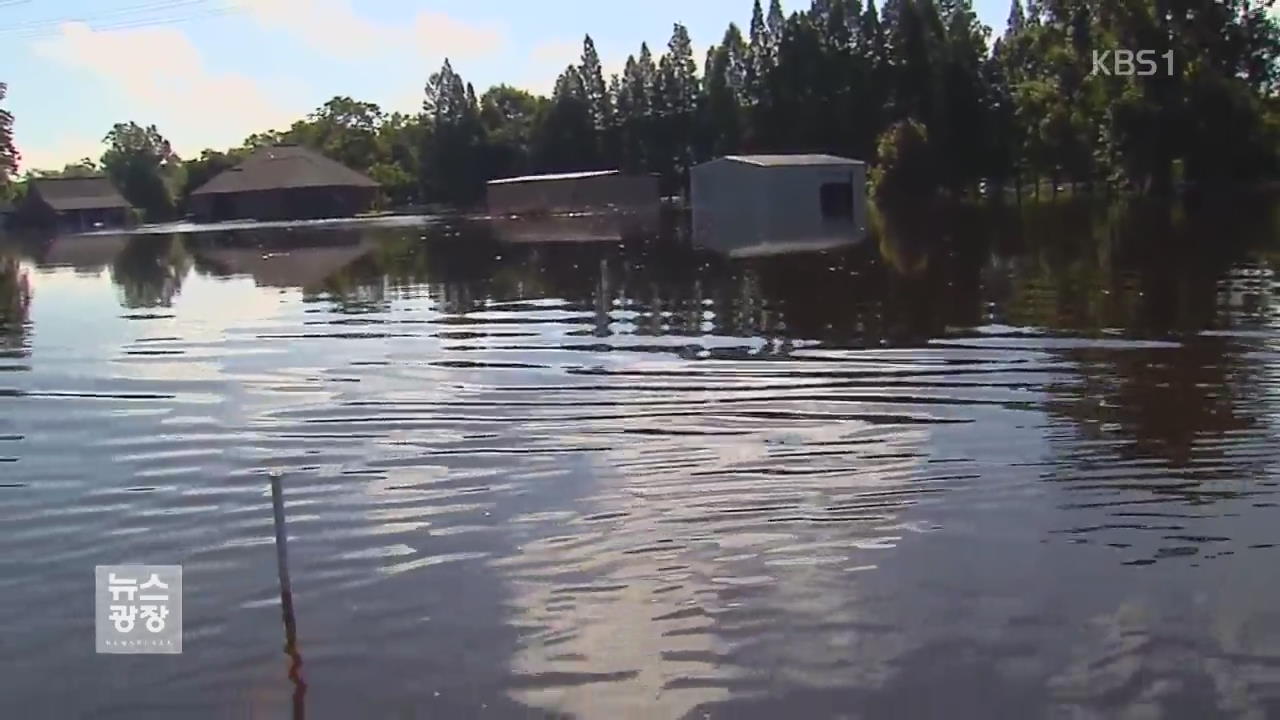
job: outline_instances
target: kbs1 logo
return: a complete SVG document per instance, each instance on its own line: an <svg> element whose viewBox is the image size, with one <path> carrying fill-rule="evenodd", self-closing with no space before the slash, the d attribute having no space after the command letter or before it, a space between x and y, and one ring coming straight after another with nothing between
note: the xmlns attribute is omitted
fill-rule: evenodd
<svg viewBox="0 0 1280 720"><path fill-rule="evenodd" d="M1093 50L1093 65L1090 75L1130 77L1144 77L1155 76L1163 70L1171 77L1174 73L1174 55L1172 49L1160 55L1155 50L1144 50L1134 51L1126 49ZM1157 60L1164 60L1159 64Z"/></svg>

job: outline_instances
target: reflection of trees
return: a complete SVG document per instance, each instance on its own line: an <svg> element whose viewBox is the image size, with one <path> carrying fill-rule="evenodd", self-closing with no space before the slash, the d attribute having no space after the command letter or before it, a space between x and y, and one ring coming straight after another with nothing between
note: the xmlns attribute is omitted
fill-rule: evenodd
<svg viewBox="0 0 1280 720"><path fill-rule="evenodd" d="M978 304L975 296L957 303L955 293L976 293L976 270L976 262L929 264L914 260L925 272L904 273L882 260L875 244L770 256L732 259L694 249L669 235L626 242L500 242L483 223L429 226L424 239L405 237L382 241L373 256L396 293L411 293L424 284L446 313L462 314L478 310L493 302L541 299L559 299L570 309L592 312L598 334L607 334L610 323L625 318L636 335L718 335L772 339L811 338L840 342L921 341L957 318L957 308L968 308L971 317ZM878 245L902 254L924 259L936 243L933 238L894 234Z"/></svg>
<svg viewBox="0 0 1280 720"><path fill-rule="evenodd" d="M121 294L123 305L128 308L169 307L180 291L183 282L193 263L182 241L177 236L134 236L112 262L112 277Z"/></svg>
<svg viewBox="0 0 1280 720"><path fill-rule="evenodd" d="M760 337L769 340L805 339L846 346L919 344L948 333L994 322L1091 333L1114 327L1145 335L1201 327L1212 318L1214 281L1225 250L1259 224L1252 217L1227 223L1211 217L1209 206L1171 212L1169 206L1138 203L1106 208L1075 201L1017 208L934 207L874 215L869 242L846 247L760 257L727 257L697 250L670 228L656 235L574 242L572 228L498 229L486 221L454 220L415 227L311 232L273 230L256 239L240 232L216 242L246 244L280 255L311 256L318 266L322 254L311 249L340 242L370 247L368 254L336 264L308 280L265 282L303 288L308 299L332 300L351 313L384 308L387 295L405 299L429 295L446 314L466 314L499 302L554 299L565 309L590 313L596 335L607 335L625 321L627 333L639 335ZM545 242L518 242L538 229L547 230Z"/></svg>
<svg viewBox="0 0 1280 720"><path fill-rule="evenodd" d="M1001 310L1002 320L1012 324L1095 333L1107 328L1121 328L1132 334L1157 336L1172 332L1193 332L1213 325L1216 309L1215 291L1218 280L1245 248L1269 240L1268 232L1277 232L1274 211L1266 202L1241 198L1228 204L1209 202L1177 207L1142 199L1107 207L1070 203L1026 207L1017 216L1015 233L1019 242L1009 266L1010 279L999 295L987 295Z"/></svg>
<svg viewBox="0 0 1280 720"><path fill-rule="evenodd" d="M328 275L315 287L304 287L304 300L309 302L318 300L333 301L344 313L363 313L382 312L386 310L386 284L382 269L377 260L366 253Z"/></svg>
<svg viewBox="0 0 1280 720"><path fill-rule="evenodd" d="M1233 457L1235 449L1255 446L1266 434L1259 399L1266 397L1259 367L1234 341L1199 334L1220 322L1218 281L1255 241L1272 239L1255 231L1264 218L1241 202L1229 208L1207 205L1171 209L1144 203L1092 214L1077 223L1075 247L1049 234L1028 240L1030 256L1037 260L1016 269L1010 306L1023 314L1018 321L1050 327L1093 330L1115 326L1130 334L1177 340L1178 345L1083 345L1059 355L1073 366L1071 376L1049 385L1048 412L1069 422L1076 436L1066 444L1074 474L1119 461L1155 460L1158 466L1180 469L1174 485L1155 477L1141 487L1202 499L1214 496L1202 486L1225 473L1243 481L1254 474L1257 455ZM1037 304L1034 293L1048 296Z"/></svg>
<svg viewBox="0 0 1280 720"><path fill-rule="evenodd" d="M19 350L25 347L30 295L25 276L17 260L13 258L0 255L0 352Z"/></svg>
<svg viewBox="0 0 1280 720"><path fill-rule="evenodd" d="M1084 348L1067 352L1065 357L1073 362L1076 374L1066 382L1050 385L1049 411L1072 419L1080 435L1089 440L1123 439L1115 450L1127 459L1153 456L1174 467L1186 467L1199 455L1220 454L1202 443L1197 454L1196 440L1254 428L1259 420L1244 412L1246 405L1240 401L1250 382L1247 371L1232 360L1225 343L1214 339L1202 339L1177 348L1121 349Z"/></svg>

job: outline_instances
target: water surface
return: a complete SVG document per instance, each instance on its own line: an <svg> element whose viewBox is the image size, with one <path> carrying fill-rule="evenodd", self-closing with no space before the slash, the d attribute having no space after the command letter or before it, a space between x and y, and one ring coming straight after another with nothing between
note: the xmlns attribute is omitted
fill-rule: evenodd
<svg viewBox="0 0 1280 720"><path fill-rule="evenodd" d="M494 222L454 219L26 240L3 245L0 274L0 716L17 718L428 717L752 718L801 717L1280 717L1280 314L1275 203L1230 208L1060 206L883 220L863 243L728 254L693 248L684 225L611 239L522 241ZM184 565L186 633L182 656L94 655L92 566L128 562ZM286 648L268 476L283 474L297 640Z"/></svg>

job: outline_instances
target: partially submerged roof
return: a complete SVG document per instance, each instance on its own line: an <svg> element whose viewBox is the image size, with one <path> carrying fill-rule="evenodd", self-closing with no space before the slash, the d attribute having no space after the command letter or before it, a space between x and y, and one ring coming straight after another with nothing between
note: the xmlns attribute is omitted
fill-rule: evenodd
<svg viewBox="0 0 1280 720"><path fill-rule="evenodd" d="M190 194L195 195L246 192L305 187L380 187L372 179L308 148L295 145L275 145L257 149L239 165L219 174Z"/></svg>
<svg viewBox="0 0 1280 720"><path fill-rule="evenodd" d="M733 155L723 156L725 160L757 166L766 167L806 166L846 166L863 165L863 161L826 154L759 154L757 155Z"/></svg>
<svg viewBox="0 0 1280 720"><path fill-rule="evenodd" d="M48 206L58 212L79 210L128 208L131 206L106 177L80 177L76 178L37 178L31 180L31 187Z"/></svg>
<svg viewBox="0 0 1280 720"><path fill-rule="evenodd" d="M488 185L497 185L532 182L580 179L615 175L619 175L620 171L616 169L608 170L589 171L531 175L497 179L488 181Z"/></svg>

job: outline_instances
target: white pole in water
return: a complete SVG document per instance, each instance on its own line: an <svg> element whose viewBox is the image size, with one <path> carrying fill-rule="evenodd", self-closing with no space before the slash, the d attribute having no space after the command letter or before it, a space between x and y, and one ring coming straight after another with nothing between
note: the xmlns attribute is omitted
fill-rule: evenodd
<svg viewBox="0 0 1280 720"><path fill-rule="evenodd" d="M292 595L287 556L287 536L285 520L282 485L282 473L273 470L270 475L274 520L274 526L278 565L279 579L282 597L282 604L286 603L286 612L292 618Z"/></svg>
<svg viewBox="0 0 1280 720"><path fill-rule="evenodd" d="M290 658L289 680L295 685L292 700L293 719L302 720L305 716L305 700L306 684L301 675L302 658L297 648L297 637L291 583L288 567L287 543L282 484L282 473L273 470L270 475L281 602L286 638L285 652Z"/></svg>

